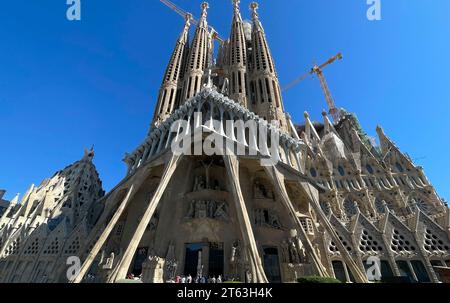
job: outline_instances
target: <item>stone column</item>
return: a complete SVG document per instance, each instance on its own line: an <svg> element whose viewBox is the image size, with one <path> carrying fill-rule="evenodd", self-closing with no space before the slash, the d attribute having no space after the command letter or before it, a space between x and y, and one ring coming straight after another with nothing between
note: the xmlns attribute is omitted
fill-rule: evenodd
<svg viewBox="0 0 450 303"><path fill-rule="evenodd" d="M321 277L325 277L329 276L325 268L322 264L321 261L317 255L314 248L305 231L299 219L296 214L296 211L289 197L285 187L283 178L276 168L272 166L273 167L265 167L266 172L271 179L274 186L281 199L282 202L288 211L291 218L300 232L298 235L305 246L307 253L312 260L312 262L317 272Z"/></svg>
<svg viewBox="0 0 450 303"><path fill-rule="evenodd" d="M164 274L165 260L161 258L150 256L147 261L143 263L142 268L142 282L145 283L164 283Z"/></svg>
<svg viewBox="0 0 450 303"><path fill-rule="evenodd" d="M251 223L241 189L239 175L239 163L235 155L227 155L223 157L226 167L233 194L240 227L245 249L248 253L248 259L249 259L253 282L260 283L267 283L268 281L263 268L261 259L258 250Z"/></svg>
<svg viewBox="0 0 450 303"><path fill-rule="evenodd" d="M178 166L181 156L172 154L171 157L167 163L161 180L139 224L126 250L109 282L115 282L116 280L125 278L135 253L148 225L154 214L164 192L175 171Z"/></svg>
<svg viewBox="0 0 450 303"><path fill-rule="evenodd" d="M316 190L312 188L311 184L303 183L299 183L303 188L310 199L311 205L316 213L323 226L330 235L341 253L341 255L347 265L351 271L357 283L368 283L368 279L362 270L358 266L340 240L337 234L321 208L319 202L318 194L314 193Z"/></svg>
<svg viewBox="0 0 450 303"><path fill-rule="evenodd" d="M111 220L106 227L92 249L89 253L81 268L79 273L75 279L70 282L75 283L80 283L87 272L91 266L95 258L107 240L110 234L126 208L132 194L134 195L135 185L134 183L128 191L127 195L121 203L119 207L115 212Z"/></svg>

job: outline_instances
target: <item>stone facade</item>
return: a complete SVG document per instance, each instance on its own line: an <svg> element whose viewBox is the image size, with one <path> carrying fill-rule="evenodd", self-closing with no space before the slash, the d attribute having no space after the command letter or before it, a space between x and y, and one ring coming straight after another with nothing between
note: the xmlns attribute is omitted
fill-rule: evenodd
<svg viewBox="0 0 450 303"><path fill-rule="evenodd" d="M231 37L220 45L217 59L213 60L213 36L207 24L207 3L202 4L201 17L191 44L187 38L191 20L188 16L165 73L152 125L143 143L125 157L127 176L105 196L92 160L93 151L88 151L82 159L36 187L32 186L20 202L13 200L0 220L0 282L68 282L66 259L71 256L79 257L82 265L78 275L69 278L71 282L116 282L133 273L145 282L162 283L181 275L226 277L248 282L292 282L301 277L315 275L362 283L368 281L367 273L375 257L379 261L381 276L386 279L404 276L422 282L439 282L436 267L450 266L449 210L419 167L388 138L381 127L377 128L380 146L375 146L360 127L356 116L341 110L338 120L331 122L326 112L321 123L313 123L306 112L304 124L295 126L284 108L275 65L255 3L251 5L252 23L243 23L238 0L234 0ZM233 152L220 155L173 153L171 146L186 130L171 127L181 118L223 139L234 140L242 134L244 150L253 149L255 142L259 143L258 153L239 157ZM227 134L223 128L215 129L213 121L255 122L259 127L258 133ZM270 145L274 146L280 161L272 167L260 164ZM274 133L280 138L278 144L269 139ZM195 112L202 112L202 121L195 120Z"/></svg>
<svg viewBox="0 0 450 303"><path fill-rule="evenodd" d="M38 186L32 185L19 203L18 198L13 200L0 220L0 282L58 282L66 280L66 260L68 256L77 255L82 247L84 247L86 237L102 211L102 205L97 203L104 194L96 169L92 162L93 151L86 151L83 158L47 179Z"/></svg>
<svg viewBox="0 0 450 303"><path fill-rule="evenodd" d="M0 218L7 209L10 202L6 200L3 199L4 195L7 192L4 190L0 190Z"/></svg>

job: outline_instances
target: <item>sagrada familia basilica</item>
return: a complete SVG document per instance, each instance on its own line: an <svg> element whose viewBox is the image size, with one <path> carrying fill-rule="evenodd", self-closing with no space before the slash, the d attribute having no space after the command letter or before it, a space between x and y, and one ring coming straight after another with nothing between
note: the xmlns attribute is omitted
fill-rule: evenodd
<svg viewBox="0 0 450 303"><path fill-rule="evenodd" d="M341 109L338 119L333 119L324 111L322 123L313 123L306 112L303 123L295 123L285 110L275 65L256 4L251 4L252 22L243 22L238 0L234 0L230 38L222 42L214 59L214 35L207 23L207 3L203 3L193 39L189 39L192 16L187 16L164 75L153 120L148 135L134 151L125 155L128 174L107 194L93 162L94 150L88 150L80 160L59 171L38 186L31 186L19 202L18 196L9 203L0 202L0 282L75 283L113 283L134 275L144 282L159 283L170 281L177 276L213 276L253 283L292 282L307 276L334 277L344 282L365 283L369 281L367 273L377 259L381 278L404 277L420 282L440 282L438 268L450 266L449 209L419 167L378 127L379 146L374 145L361 128L355 115ZM205 132L191 142L204 142L209 132L234 143L240 137L240 148L247 151L257 146L257 153L241 155L232 150L222 155L173 153L172 144L184 135L185 129L172 127L179 120ZM258 131L227 132L212 127L214 121L236 123L240 121L257 123ZM270 145L275 147L279 161L271 167L260 163ZM79 258L79 268L69 271L71 257ZM196 113L202 113L200 120L193 119ZM280 142L271 140L276 133Z"/></svg>

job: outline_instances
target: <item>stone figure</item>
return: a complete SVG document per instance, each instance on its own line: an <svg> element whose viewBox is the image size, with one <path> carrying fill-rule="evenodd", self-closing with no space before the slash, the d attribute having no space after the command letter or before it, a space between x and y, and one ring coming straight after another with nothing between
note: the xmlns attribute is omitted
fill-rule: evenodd
<svg viewBox="0 0 450 303"><path fill-rule="evenodd" d="M193 192L197 191L199 181L199 177L197 175L194 179L194 181Z"/></svg>
<svg viewBox="0 0 450 303"><path fill-rule="evenodd" d="M289 251L291 263L296 264L300 264L299 254L295 243L291 238L289 241Z"/></svg>
<svg viewBox="0 0 450 303"><path fill-rule="evenodd" d="M207 203L208 213L207 217L210 218L215 218L215 209L216 205L214 204L217 204L213 201L208 201Z"/></svg>
<svg viewBox="0 0 450 303"><path fill-rule="evenodd" d="M228 96L229 80L230 79L226 78L225 79L222 86L221 93L226 96Z"/></svg>
<svg viewBox="0 0 450 303"><path fill-rule="evenodd" d="M106 259L105 266L104 264L103 269L107 269L109 270L113 268L114 258L115 257L114 252L111 252L110 257Z"/></svg>
<svg viewBox="0 0 450 303"><path fill-rule="evenodd" d="M265 187L264 185L259 182L261 181L256 180L254 186L254 195L256 199L261 199L268 198L267 192Z"/></svg>
<svg viewBox="0 0 450 303"><path fill-rule="evenodd" d="M252 283L253 281L252 273L248 265L245 273L246 275L246 283Z"/></svg>
<svg viewBox="0 0 450 303"><path fill-rule="evenodd" d="M152 218L149 224L150 231L155 231L159 222L159 217L155 214Z"/></svg>
<svg viewBox="0 0 450 303"><path fill-rule="evenodd" d="M281 229L281 225L278 219L277 215L271 212L269 212L269 222L270 226L276 229Z"/></svg>
<svg viewBox="0 0 450 303"><path fill-rule="evenodd" d="M214 214L214 218L218 220L228 221L229 217L227 213L226 204L225 202L222 202L219 206L218 205Z"/></svg>
<svg viewBox="0 0 450 303"><path fill-rule="evenodd" d="M195 179L194 188L193 192L205 190L206 189L206 185L205 178L202 176L197 176Z"/></svg>
<svg viewBox="0 0 450 303"><path fill-rule="evenodd" d="M321 260L321 254L319 244L317 244L313 247L315 247L315 250L319 260Z"/></svg>
<svg viewBox="0 0 450 303"><path fill-rule="evenodd" d="M239 240L238 240L234 242L231 250L230 267L230 272L233 277L236 278L239 276L238 271L239 273L240 256L241 258L240 244Z"/></svg>
<svg viewBox="0 0 450 303"><path fill-rule="evenodd" d="M207 202L205 201L198 201L196 204L195 213L195 217L198 218L203 219L208 217L207 214Z"/></svg>
<svg viewBox="0 0 450 303"><path fill-rule="evenodd" d="M193 201L191 201L188 212L186 216L186 218L191 219L195 217L195 207L196 203L193 199Z"/></svg>
<svg viewBox="0 0 450 303"><path fill-rule="evenodd" d="M228 215L226 202L206 201L202 200L198 201L193 200L190 204L189 208L185 217L187 219L204 219L208 218L213 219L227 221L229 217Z"/></svg>
<svg viewBox="0 0 450 303"><path fill-rule="evenodd" d="M100 259L98 265L102 265L105 260L104 261L105 256L105 252L103 249L101 252Z"/></svg>
<svg viewBox="0 0 450 303"><path fill-rule="evenodd" d="M289 245L286 240L283 240L281 244L282 260L283 258L284 263L291 263L290 255L289 250Z"/></svg>
<svg viewBox="0 0 450 303"><path fill-rule="evenodd" d="M239 240L238 240L233 243L231 256L230 263L238 263L238 261L240 257L240 244Z"/></svg>

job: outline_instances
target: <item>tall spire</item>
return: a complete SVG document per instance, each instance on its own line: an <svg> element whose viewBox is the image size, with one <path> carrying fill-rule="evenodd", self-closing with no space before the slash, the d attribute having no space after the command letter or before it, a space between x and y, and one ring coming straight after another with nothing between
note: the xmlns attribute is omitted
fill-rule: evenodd
<svg viewBox="0 0 450 303"><path fill-rule="evenodd" d="M209 6L208 2L203 2L201 6L202 11L200 20L198 24L189 54L187 62L184 83L182 103L196 95L201 89L204 72L208 67L210 59L209 57L211 53L211 37L209 33L207 19L207 10Z"/></svg>
<svg viewBox="0 0 450 303"><path fill-rule="evenodd" d="M190 25L192 18L192 14L186 14L185 19L185 24L182 33L178 39L165 73L159 93L157 105L152 123L152 127L156 127L167 119L173 111L178 100L181 96L181 86L179 82L182 78L183 65L183 61L186 57L186 52L188 52L188 36Z"/></svg>
<svg viewBox="0 0 450 303"><path fill-rule="evenodd" d="M247 107L247 50L243 23L239 8L240 0L233 0L234 13L230 38L230 45L228 49L229 55L230 96L232 99L244 106Z"/></svg>
<svg viewBox="0 0 450 303"><path fill-rule="evenodd" d="M259 17L258 11L259 5L254 1L250 6L252 13L253 24L252 33L252 68L250 88L250 92L252 107L256 113L270 122L274 120L279 121L282 129L287 130L287 123L283 105L280 87L272 55L269 48L266 36Z"/></svg>

